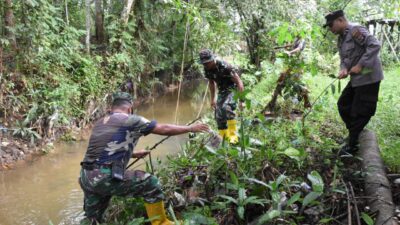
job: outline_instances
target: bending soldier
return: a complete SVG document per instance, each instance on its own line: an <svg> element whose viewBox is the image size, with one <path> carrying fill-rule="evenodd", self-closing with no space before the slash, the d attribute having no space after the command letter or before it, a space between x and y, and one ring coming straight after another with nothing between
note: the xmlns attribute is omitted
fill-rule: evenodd
<svg viewBox="0 0 400 225"><path fill-rule="evenodd" d="M149 218L153 218L152 224L163 225L175 224L168 220L165 213L163 200L164 195L158 180L155 176L142 171L135 171L125 170L131 156L140 158L146 155L146 152L132 152L140 137L147 135L151 133L162 135L176 135L191 132L197 132L208 131L208 126L204 124L196 124L189 126L182 126L167 124L160 124L155 121L150 121L138 115L132 114L132 99L130 95L122 92L114 94L113 99L111 113L95 123L89 142L88 148L84 158L81 164L82 168L80 174L79 182L84 193L84 210L87 218L91 224L101 223L103 220L103 215L113 195L122 196L143 197L145 202L145 207Z"/></svg>
<svg viewBox="0 0 400 225"><path fill-rule="evenodd" d="M243 84L238 74L234 70L232 66L223 60L216 59L213 53L208 48L200 51L199 55L201 64L204 66L205 76L209 81L209 86L211 94L211 106L215 111L215 116L220 136L229 140L229 142L234 144L238 142L238 137L236 133L237 127L237 122L235 119L235 115L236 103L233 99L233 94L232 90L236 88L241 93L244 89ZM218 86L218 97L216 102L215 100L215 94L216 86Z"/></svg>
<svg viewBox="0 0 400 225"><path fill-rule="evenodd" d="M301 80L303 60L301 54L305 47L305 40L298 35L293 43L293 44L284 47L290 47L290 50L284 52L291 58L287 58L286 62L288 67L285 71L281 73L272 97L270 101L265 108L263 112L271 112L275 111L276 102L279 95L282 95L282 91L292 93L290 94L296 95L299 101L304 100L304 107L307 108L311 107L308 94L309 92L305 84Z"/></svg>

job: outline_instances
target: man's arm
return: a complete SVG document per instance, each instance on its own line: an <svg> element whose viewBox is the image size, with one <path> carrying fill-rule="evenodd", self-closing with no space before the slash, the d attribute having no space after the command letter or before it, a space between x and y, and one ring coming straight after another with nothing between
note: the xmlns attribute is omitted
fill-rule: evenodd
<svg viewBox="0 0 400 225"><path fill-rule="evenodd" d="M243 83L241 79L237 73L233 71L232 74L233 72L232 80L237 86L238 91L241 92L245 89L244 88Z"/></svg>
<svg viewBox="0 0 400 225"><path fill-rule="evenodd" d="M216 85L215 81L214 81L210 79L209 80L209 84L211 99L210 98L211 102L211 107L214 108L216 107L215 96L216 89Z"/></svg>
<svg viewBox="0 0 400 225"><path fill-rule="evenodd" d="M345 58L344 57L344 56L341 50L341 46L339 44L341 41L339 37L338 41L338 45L340 61L340 70L338 76L339 79L343 79L347 77L348 75L348 66Z"/></svg>
<svg viewBox="0 0 400 225"><path fill-rule="evenodd" d="M374 61L376 58L379 52L380 48L380 44L378 40L373 36L369 34L368 30L362 27L357 27L352 33L352 37L354 41L365 48L365 52L361 56L357 64L350 69L349 74L358 74L362 73L362 69L365 68L370 68L374 67Z"/></svg>
<svg viewBox="0 0 400 225"><path fill-rule="evenodd" d="M296 48L292 50L287 52L287 53L289 56L302 51L304 49L305 45L305 40L302 39Z"/></svg>
<svg viewBox="0 0 400 225"><path fill-rule="evenodd" d="M354 36L355 41L366 48L365 52L361 57L357 64L358 64L363 67L370 68L374 67L374 60L377 56L380 50L381 46L379 42L374 36L369 34L369 33L365 28L361 27L359 29L358 27L356 32L354 32ZM357 32L359 32L358 36Z"/></svg>
<svg viewBox="0 0 400 225"><path fill-rule="evenodd" d="M197 124L193 124L189 126L183 125L163 124L157 124L153 130L152 129L151 133L156 134L170 136L182 134L190 132L205 132L209 130L209 127L205 124L199 123Z"/></svg>

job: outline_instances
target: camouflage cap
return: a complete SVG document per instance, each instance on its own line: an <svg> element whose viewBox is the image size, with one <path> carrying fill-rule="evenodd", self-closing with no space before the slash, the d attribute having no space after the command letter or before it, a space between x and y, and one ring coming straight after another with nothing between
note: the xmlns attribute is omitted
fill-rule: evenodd
<svg viewBox="0 0 400 225"><path fill-rule="evenodd" d="M124 100L130 103L131 104L133 103L133 99L131 95L129 93L125 92L115 92L114 94L113 92L112 99L113 104L116 100Z"/></svg>
<svg viewBox="0 0 400 225"><path fill-rule="evenodd" d="M211 50L207 49L202 49L204 50L201 50L199 54L200 62L202 64L204 64L213 60L215 59L214 55Z"/></svg>

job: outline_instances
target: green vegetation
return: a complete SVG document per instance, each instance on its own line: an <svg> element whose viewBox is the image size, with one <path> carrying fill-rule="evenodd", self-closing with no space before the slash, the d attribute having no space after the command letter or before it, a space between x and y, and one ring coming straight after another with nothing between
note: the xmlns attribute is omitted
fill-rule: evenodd
<svg viewBox="0 0 400 225"><path fill-rule="evenodd" d="M349 19L364 24L368 19L391 18L399 20L400 5L397 0L383 1L348 1L326 0L322 1L206 0L202 1L162 0L91 1L65 0L38 0L20 1L6 0L0 2L0 22L2 29L0 39L0 125L15 129L12 135L33 142L53 138L56 130L64 131L74 126L84 127L96 117L105 113L109 94L118 89L129 91L138 98L154 94L154 90L162 89L171 84L178 84L182 74L189 75L198 74L202 69L197 63L197 51L202 48L210 48L218 54L232 58L232 64L239 66L247 92L237 97L246 101L246 108L240 115L240 144L234 147L224 143L218 148L208 145L210 134L199 135L185 145L181 154L168 160L156 174L162 182L169 200L171 216L185 219L186 224L300 224L335 224L347 210L346 193L350 187L344 180L347 175L359 173L357 166L344 168L343 164L335 155L347 132L336 110L336 100L347 81L333 81L339 69L335 35L327 34L321 27L324 14L331 10L345 7ZM400 99L397 86L400 81L400 69L388 40L399 42L398 30L391 31L389 26L383 28L389 37L386 41L381 29L376 33L384 42L381 53L387 77L382 81L378 111L368 126L377 133L384 160L390 171L399 173L400 132L398 122L400 115ZM303 62L299 67L303 72L302 80L309 89L311 102L316 101L311 111L304 120L291 114L295 108L303 114L308 112L289 95L278 99L278 112L275 118L265 118L261 113L270 99L280 73L296 62L281 54L282 50L273 48L292 42L297 35L307 41ZM141 200L114 198L107 217L109 224L143 224L146 220ZM374 215L360 208L361 218L370 225ZM211 112L202 118L214 126ZM400 46L396 45L394 50L399 52ZM327 91L318 98L327 86Z"/></svg>
<svg viewBox="0 0 400 225"><path fill-rule="evenodd" d="M336 224L338 219L329 215L340 215L347 212L346 194L349 186L344 180L348 175L360 173L358 166L345 167L336 155L339 145L346 133L346 130L334 108L340 89L348 81L335 82L335 88L329 88L316 104L314 110L305 121L304 126L300 119L294 120L283 117L267 121L259 113L269 99L260 96L270 96L271 90L264 87L273 86L279 74L272 74L256 85L244 98L252 104L242 113L240 134L242 143L238 146L231 146L225 143L218 148L214 148L208 143L210 134L199 135L183 147L183 152L176 157L171 157L156 173L160 178L175 209L174 213L185 219L186 224L251 224L301 224L312 221L319 224ZM392 138L380 138L380 144L385 161L394 172L398 170L398 157L395 152L399 134L396 125L392 123L399 115L398 109L393 110L398 101L392 101L390 111L381 106L369 127L377 132L379 136L385 135ZM324 88L332 82L331 78L307 74L305 78L311 90L312 98L316 97ZM398 67L387 71L382 87L381 104L393 98L384 94L397 91L393 85L399 71ZM373 215L361 208L361 217L368 225L373 219ZM140 214L122 215L122 222ZM126 200L115 200L120 204ZM248 99L258 99L252 102Z"/></svg>

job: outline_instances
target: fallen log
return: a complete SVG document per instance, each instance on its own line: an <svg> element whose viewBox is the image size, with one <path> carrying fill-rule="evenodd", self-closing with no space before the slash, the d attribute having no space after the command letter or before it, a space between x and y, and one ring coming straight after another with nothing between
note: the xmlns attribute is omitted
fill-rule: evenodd
<svg viewBox="0 0 400 225"><path fill-rule="evenodd" d="M362 170L365 175L364 183L366 196L370 197L368 203L372 211L377 213L375 221L375 225L398 225L394 217L395 207L392 199L391 186L387 178L384 165L380 155L380 151L375 133L369 130L364 130L359 137L360 148L359 155L362 159Z"/></svg>

